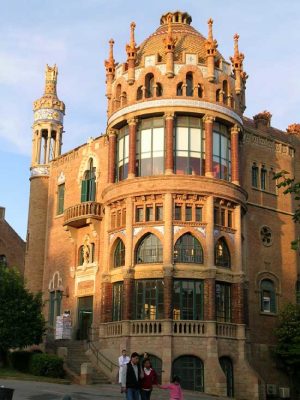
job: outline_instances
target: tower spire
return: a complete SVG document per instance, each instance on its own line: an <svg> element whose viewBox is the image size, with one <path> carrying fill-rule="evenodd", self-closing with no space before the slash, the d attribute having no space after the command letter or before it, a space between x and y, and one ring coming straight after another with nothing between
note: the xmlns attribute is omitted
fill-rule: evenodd
<svg viewBox="0 0 300 400"><path fill-rule="evenodd" d="M206 54L207 59L208 77L209 82L213 82L215 78L214 70L215 66L215 62L216 50L218 46L217 40L213 38L213 20L214 19L210 18L207 23L208 23L208 36L206 42L205 40Z"/></svg>
<svg viewBox="0 0 300 400"><path fill-rule="evenodd" d="M239 35L236 33L233 38L234 38L234 56L229 58L231 59L233 71L235 78L235 89L237 94L240 94L241 92L244 88L246 80L248 77L246 73L243 69L243 66L244 54L239 51Z"/></svg>
<svg viewBox="0 0 300 400"><path fill-rule="evenodd" d="M48 66L48 64L46 65L45 74L45 86L44 95L50 95L57 96L56 87L57 83L57 79L58 71L56 64L55 63L53 67Z"/></svg>
<svg viewBox="0 0 300 400"><path fill-rule="evenodd" d="M114 40L110 38L109 43L109 56L107 60L106 59L104 63L106 71L106 95L109 100L111 98L112 88L112 84L115 74L115 61L113 53Z"/></svg>
<svg viewBox="0 0 300 400"><path fill-rule="evenodd" d="M135 79L135 63L137 55L137 50L138 52L139 47L136 46L135 37L135 29L136 25L135 22L131 22L130 27L130 43L126 45L127 58L128 70L128 82L131 86L134 83Z"/></svg>
<svg viewBox="0 0 300 400"><path fill-rule="evenodd" d="M175 45L177 40L178 39L173 36L172 27L172 16L170 13L167 17L167 25L168 23L167 35L163 40L165 48L166 58L166 70L167 68L166 74L168 78L172 78L174 75L174 55Z"/></svg>

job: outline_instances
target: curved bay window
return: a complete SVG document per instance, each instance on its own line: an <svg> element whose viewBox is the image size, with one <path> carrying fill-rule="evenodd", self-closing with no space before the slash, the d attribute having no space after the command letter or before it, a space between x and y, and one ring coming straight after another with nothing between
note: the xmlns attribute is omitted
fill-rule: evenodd
<svg viewBox="0 0 300 400"><path fill-rule="evenodd" d="M121 129L118 135L117 142L117 155L116 160L117 164L116 168L117 174L117 180L120 181L125 179L128 177L128 173L129 151L129 130L127 124L125 127Z"/></svg>
<svg viewBox="0 0 300 400"><path fill-rule="evenodd" d="M201 245L199 241L190 233L186 233L180 237L177 241L175 245L174 252L174 262L181 263L190 263L203 264L203 250Z"/></svg>
<svg viewBox="0 0 300 400"><path fill-rule="evenodd" d="M227 127L223 125L218 123L214 123L213 134L213 173L215 178L222 179L230 181L231 179L231 145L230 138Z"/></svg>
<svg viewBox="0 0 300 400"><path fill-rule="evenodd" d="M204 300L203 293L203 280L174 280L173 293L173 319L178 320L203 320L203 304Z"/></svg>
<svg viewBox="0 0 300 400"><path fill-rule="evenodd" d="M148 263L158 263L162 262L162 260L163 250L161 242L154 234L146 234L140 241L137 248L136 253L136 262L137 264Z"/></svg>
<svg viewBox="0 0 300 400"><path fill-rule="evenodd" d="M147 176L163 174L164 170L164 122L163 118L151 118L142 120L138 130L137 141L137 155L136 157L138 169L138 176Z"/></svg>
<svg viewBox="0 0 300 400"><path fill-rule="evenodd" d="M205 132L202 128L202 122L200 118L179 116L176 121L175 142L175 170L176 174L205 175Z"/></svg>
<svg viewBox="0 0 300 400"><path fill-rule="evenodd" d="M220 238L217 242L215 248L215 265L219 267L223 267L230 268L231 266L230 254L229 249L226 242L224 238Z"/></svg>
<svg viewBox="0 0 300 400"><path fill-rule="evenodd" d="M114 268L120 267L125 265L125 246L122 240L121 239L117 239L117 244L115 248L114 255Z"/></svg>
<svg viewBox="0 0 300 400"><path fill-rule="evenodd" d="M93 160L92 157L89 161L89 169L85 171L84 175L84 179L82 180L81 189L81 202L94 201L95 201L96 182L96 169L93 165Z"/></svg>
<svg viewBox="0 0 300 400"><path fill-rule="evenodd" d="M261 307L261 311L265 313L276 313L276 299L275 286L273 281L269 279L263 279L260 284Z"/></svg>
<svg viewBox="0 0 300 400"><path fill-rule="evenodd" d="M139 320L148 320L162 319L164 316L164 287L162 278L155 280L136 280L135 283L134 308L134 319Z"/></svg>

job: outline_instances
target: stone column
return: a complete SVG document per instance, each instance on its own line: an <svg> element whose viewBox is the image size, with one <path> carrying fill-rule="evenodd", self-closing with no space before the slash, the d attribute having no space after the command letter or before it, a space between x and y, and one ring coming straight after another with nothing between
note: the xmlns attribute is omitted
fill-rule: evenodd
<svg viewBox="0 0 300 400"><path fill-rule="evenodd" d="M164 197L164 247L163 260L164 282L164 319L171 319L173 311L173 303L172 299L173 295L173 237L173 225L172 221L173 215L173 199L171 193L166 193Z"/></svg>
<svg viewBox="0 0 300 400"><path fill-rule="evenodd" d="M133 226L132 228L134 212L133 211L134 203L134 199L129 196L126 200L126 226L125 247L126 251L125 256L124 280L123 293L123 320L128 320L132 319L133 314L132 305L133 307L134 284L134 275L133 268L134 262L133 257L134 253L133 244Z"/></svg>
<svg viewBox="0 0 300 400"><path fill-rule="evenodd" d="M109 139L109 152L108 179L108 183L114 183L115 181L115 173L116 153L116 131L111 129L108 133Z"/></svg>
<svg viewBox="0 0 300 400"><path fill-rule="evenodd" d="M133 212L134 202L133 198L129 197L127 198L126 199L126 226L125 247L126 250L125 255L125 266L128 270L128 268L132 268L132 266L134 262L132 258L134 249L133 248L133 226L132 228L133 221L133 217L134 213Z"/></svg>
<svg viewBox="0 0 300 400"><path fill-rule="evenodd" d="M124 278L123 285L123 320L130 320L133 318L133 314L134 286L134 281L133 274L130 270L125 273Z"/></svg>
<svg viewBox="0 0 300 400"><path fill-rule="evenodd" d="M57 127L56 132L55 149L54 154L54 158L56 158L60 155L60 151L61 135L61 128L59 127Z"/></svg>
<svg viewBox="0 0 300 400"><path fill-rule="evenodd" d="M40 127L38 131L38 136L36 150L36 163L39 164L40 164L41 152L42 133Z"/></svg>
<svg viewBox="0 0 300 400"><path fill-rule="evenodd" d="M243 324L245 323L244 312L244 289L242 281L237 283L233 283L231 286L232 294L231 296L232 300L232 322L236 324Z"/></svg>
<svg viewBox="0 0 300 400"><path fill-rule="evenodd" d="M138 120L135 118L133 118L127 121L127 122L129 126L129 161L128 174L128 178L131 179L135 177L136 175L136 142L137 128L137 124Z"/></svg>
<svg viewBox="0 0 300 400"><path fill-rule="evenodd" d="M205 115L203 119L204 124L205 128L205 176L209 177L213 177L213 123L215 119L214 117L209 115Z"/></svg>
<svg viewBox="0 0 300 400"><path fill-rule="evenodd" d="M216 320L215 309L215 278L206 278L204 281L204 320L209 321L214 321Z"/></svg>
<svg viewBox="0 0 300 400"><path fill-rule="evenodd" d="M204 280L204 316L205 320L215 320L215 275L216 267L215 269L214 250L214 196L208 196L205 205L205 219L207 223L206 228L206 243L207 247L205 264L210 271L210 277Z"/></svg>
<svg viewBox="0 0 300 400"><path fill-rule="evenodd" d="M109 274L103 274L102 276L101 295L102 293L101 300L101 322L105 323L106 322L110 322L112 319L112 283L110 282L110 278Z"/></svg>
<svg viewBox="0 0 300 400"><path fill-rule="evenodd" d="M236 231L235 235L234 236L234 246L235 250L234 257L232 257L234 264L232 267L235 272L241 272L243 271L243 267L242 262L243 264L242 253L242 231L241 216L242 208L241 210L241 205L236 205L233 215L234 219L234 227Z"/></svg>
<svg viewBox="0 0 300 400"><path fill-rule="evenodd" d="M240 128L236 125L234 125L231 129L231 153L232 173L232 183L238 185L240 184L239 179L239 136Z"/></svg>
<svg viewBox="0 0 300 400"><path fill-rule="evenodd" d="M33 133L32 146L32 154L31 165L36 164L37 155L38 137L38 131L34 129Z"/></svg>
<svg viewBox="0 0 300 400"><path fill-rule="evenodd" d="M165 146L166 150L165 152L166 156L165 165L165 174L168 175L173 174L174 166L174 113L167 113L165 114L166 126L166 139Z"/></svg>
<svg viewBox="0 0 300 400"><path fill-rule="evenodd" d="M52 127L48 128L47 133L47 142L46 146L45 163L48 164L49 162L50 154L50 150L51 134L51 128Z"/></svg>

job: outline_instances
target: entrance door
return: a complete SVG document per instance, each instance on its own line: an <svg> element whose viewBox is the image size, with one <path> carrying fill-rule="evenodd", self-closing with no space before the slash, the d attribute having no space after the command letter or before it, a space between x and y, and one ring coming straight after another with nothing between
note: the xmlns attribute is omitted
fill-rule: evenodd
<svg viewBox="0 0 300 400"><path fill-rule="evenodd" d="M86 297L82 297L78 299L78 328L77 339L80 340L84 340L88 338L89 330L92 324L93 318L93 296L88 296Z"/></svg>
<svg viewBox="0 0 300 400"><path fill-rule="evenodd" d="M226 377L227 389L227 396L229 397L233 397L234 395L234 382L233 369L233 365L231 359L228 357L221 357L219 361L223 371Z"/></svg>

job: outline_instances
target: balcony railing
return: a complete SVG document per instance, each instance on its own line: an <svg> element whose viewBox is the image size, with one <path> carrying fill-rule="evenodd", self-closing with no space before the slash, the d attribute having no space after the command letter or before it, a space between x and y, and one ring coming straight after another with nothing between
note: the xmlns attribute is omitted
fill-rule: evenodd
<svg viewBox="0 0 300 400"><path fill-rule="evenodd" d="M105 323L101 323L99 327L99 334L101 338L109 337L132 336L161 336L165 335L180 336L185 336L208 337L214 336L231 339L235 339L244 337L244 327L245 326L227 323L217 323L214 321L204 321L178 320L174 321L168 320L134 320L130 321L120 321Z"/></svg>
<svg viewBox="0 0 300 400"><path fill-rule="evenodd" d="M84 202L75 205L68 208L64 211L64 225L76 227L81 227L89 224L91 219L101 220L103 216L102 204L95 202Z"/></svg>

